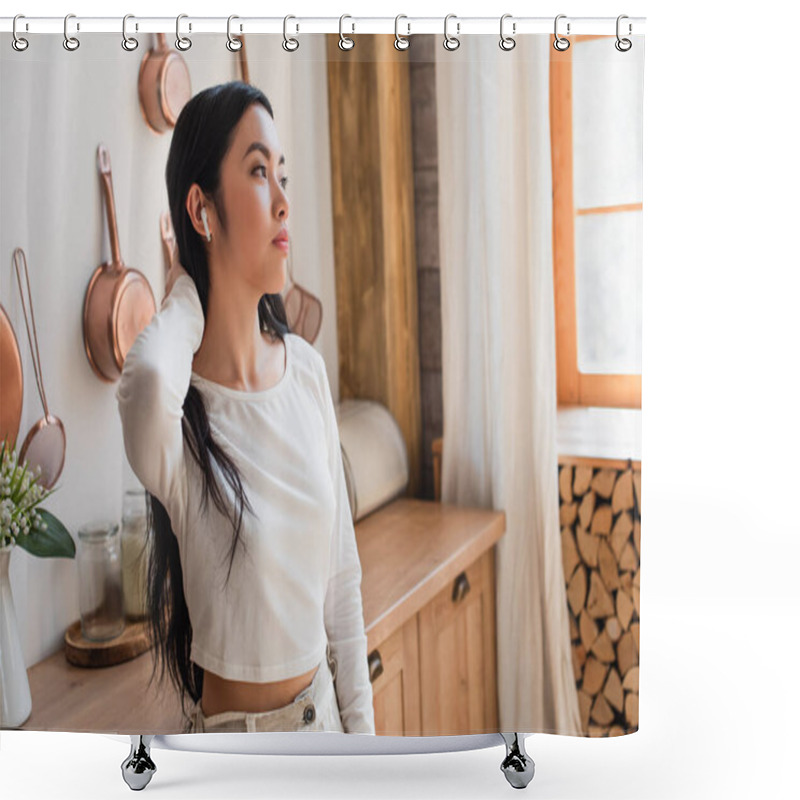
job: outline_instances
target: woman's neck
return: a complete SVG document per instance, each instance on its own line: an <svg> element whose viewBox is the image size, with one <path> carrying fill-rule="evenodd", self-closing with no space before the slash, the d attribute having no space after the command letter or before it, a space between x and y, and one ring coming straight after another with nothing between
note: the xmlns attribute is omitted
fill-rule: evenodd
<svg viewBox="0 0 800 800"><path fill-rule="evenodd" d="M263 378L270 349L266 339L260 328L258 313L258 297L253 294L252 288L230 280L221 290L210 288L203 337L199 348L194 357L193 370L202 377L244 391L257 390Z"/></svg>

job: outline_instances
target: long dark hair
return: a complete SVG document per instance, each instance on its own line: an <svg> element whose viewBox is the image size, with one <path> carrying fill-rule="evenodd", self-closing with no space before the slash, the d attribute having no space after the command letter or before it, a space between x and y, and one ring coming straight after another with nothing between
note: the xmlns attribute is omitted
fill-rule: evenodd
<svg viewBox="0 0 800 800"><path fill-rule="evenodd" d="M206 250L201 237L194 228L184 205L190 188L195 181L214 202L222 229L226 230L227 221L220 186L221 163L230 146L235 127L251 104L260 103L274 119L271 103L259 88L239 81L233 81L205 89L191 98L181 111L173 132L165 173L169 204L180 262L196 284L203 311L207 315L210 280ZM166 669L179 694L184 715L186 693L196 702L202 695L203 669L191 661L192 629L183 590L183 577L178 545L167 511L157 498L148 493L149 528L152 532L147 573L148 623L155 649L154 669L150 679L151 684L160 662L160 681ZM232 534L228 568L229 580L236 548L239 543L244 509L252 511L236 465L212 437L204 402L197 388L191 385L183 402L182 435L203 476L202 510L206 509L209 495L221 513L231 521ZM259 299L258 314L261 329L282 340L289 328L281 294L265 294ZM226 503L221 484L212 466L213 458L235 495L235 509Z"/></svg>

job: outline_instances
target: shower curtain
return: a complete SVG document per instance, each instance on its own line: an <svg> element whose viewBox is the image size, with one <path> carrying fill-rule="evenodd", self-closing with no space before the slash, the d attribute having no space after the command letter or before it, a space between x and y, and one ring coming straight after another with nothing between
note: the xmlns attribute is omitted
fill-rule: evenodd
<svg viewBox="0 0 800 800"><path fill-rule="evenodd" d="M0 367L0 439L5 440L0 553L0 728L132 733L182 733L179 692L168 679L149 681L156 651L142 569L155 532L146 530L138 568L130 564L131 528L125 498L145 487L127 460L116 395L119 374L102 375L84 314L90 278L117 254L142 276L136 314L117 338L118 372L125 353L161 308L170 261L189 257L174 247L165 174L172 134L183 104L208 87L244 80L268 96L285 161L273 178L285 178L290 238L282 296L291 330L319 355L334 400L347 495L337 498L343 537L352 534L359 561L358 607L376 735L427 736L512 731L610 737L638 730L641 515L641 140L644 37L633 35L630 50L615 49L615 36L572 37L568 50L556 49L552 35L520 36L512 50L499 49L497 36L466 36L456 51L443 48L440 36L417 35L407 51L395 49L393 36L362 34L344 51L336 35L304 35L295 51L282 48L282 36L247 34L241 53L230 51L224 33L199 35L181 52L173 36L138 35L138 48L127 50L118 34L94 33L70 51L59 34L33 36L23 52L2 35L0 86L5 110L0 125L0 300L6 317ZM67 437L62 469L40 505L46 525L38 529L21 496L25 437L42 417L60 419ZM120 622L115 636L87 638L90 602ZM160 93L146 95L143 61L171 58ZM283 610L263 607L247 621L255 640ZM343 709L354 691L347 669L334 676L338 706ZM77 533L92 525L113 532L99 549ZM105 158L111 169L116 233L100 173ZM317 327L293 305L299 296L322 314ZM13 262L18 247L26 255L30 297ZM322 612L326 586L308 585ZM231 270L249 266L231 257Z"/></svg>

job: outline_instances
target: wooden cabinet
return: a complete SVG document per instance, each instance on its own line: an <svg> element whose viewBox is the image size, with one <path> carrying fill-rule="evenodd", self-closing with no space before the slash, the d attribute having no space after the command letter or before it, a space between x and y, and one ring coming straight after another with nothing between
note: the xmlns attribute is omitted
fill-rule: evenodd
<svg viewBox="0 0 800 800"><path fill-rule="evenodd" d="M376 733L396 736L421 734L420 712L420 700L418 631L417 616L414 616L368 655L368 661L372 683Z"/></svg>
<svg viewBox="0 0 800 800"><path fill-rule="evenodd" d="M376 733L386 735L447 735L497 732L494 545L505 532L505 513L491 509L467 508L431 501L401 498L358 522L356 533L363 570L362 591L368 641L368 660L373 680Z"/></svg>
<svg viewBox="0 0 800 800"><path fill-rule="evenodd" d="M494 582L494 551L493 547L453 581L452 587L445 588L419 613L420 657L420 676L423 735L446 735L498 732Z"/></svg>
<svg viewBox="0 0 800 800"><path fill-rule="evenodd" d="M494 547L459 574L413 617L369 654L370 670L383 669L373 682L376 733L386 735L448 735L498 732L494 583Z"/></svg>

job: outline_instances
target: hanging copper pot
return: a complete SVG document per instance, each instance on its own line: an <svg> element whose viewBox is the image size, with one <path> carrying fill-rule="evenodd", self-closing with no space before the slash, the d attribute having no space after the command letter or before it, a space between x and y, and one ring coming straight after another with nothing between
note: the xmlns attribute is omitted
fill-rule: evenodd
<svg viewBox="0 0 800 800"><path fill-rule="evenodd" d="M100 143L97 153L97 161L105 198L112 255L112 260L97 267L92 276L85 295L83 321L84 342L88 359L97 376L109 383L118 380L121 375L126 354L141 331L148 325L156 310L154 294L145 276L136 269L125 267L121 257L112 182L110 156L106 147Z"/></svg>
<svg viewBox="0 0 800 800"><path fill-rule="evenodd" d="M0 441L6 440L10 447L15 443L21 419L23 396L23 375L21 357L17 339L9 318L0 304L0 399Z"/></svg>
<svg viewBox="0 0 800 800"><path fill-rule="evenodd" d="M190 76L186 62L178 52L169 48L165 34L161 31L157 35L157 46L146 53L141 62L138 81L138 90L141 111L148 127L156 133L163 133L174 126L183 107L192 96Z"/></svg>

